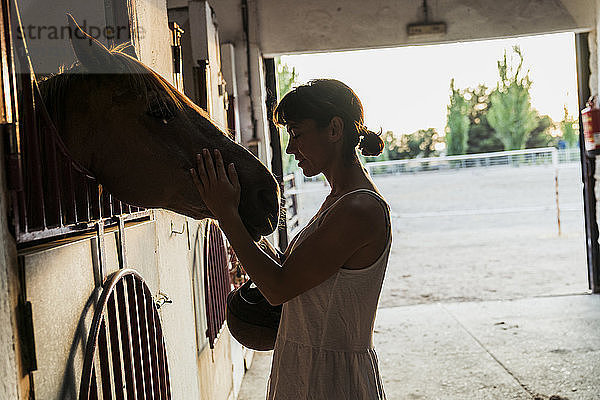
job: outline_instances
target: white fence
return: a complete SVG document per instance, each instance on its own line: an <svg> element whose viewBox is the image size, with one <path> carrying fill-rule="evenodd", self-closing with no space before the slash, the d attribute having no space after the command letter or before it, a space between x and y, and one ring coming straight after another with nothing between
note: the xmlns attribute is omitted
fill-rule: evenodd
<svg viewBox="0 0 600 400"><path fill-rule="evenodd" d="M366 163L365 166L371 176L386 174L393 174L410 173L480 167L509 166L558 164L563 163L578 162L580 158L580 152L579 148L558 150L553 147L508 151L439 157L422 158L373 162Z"/></svg>
<svg viewBox="0 0 600 400"><path fill-rule="evenodd" d="M371 176L380 176L422 172L451 170L468 168L513 167L539 165L554 165L555 196L557 219L557 225L559 236L561 231L560 222L560 209L558 193L558 182L559 164L575 163L580 161L580 148L558 150L553 147L542 148L451 156L410 159L366 163L365 167ZM327 183L321 175L309 178L304 177L300 169L285 177L285 192L287 207L288 233L293 234L299 229L298 222L298 194L310 192L327 190ZM322 189L313 188L307 189L302 187L303 182L323 180L324 185Z"/></svg>

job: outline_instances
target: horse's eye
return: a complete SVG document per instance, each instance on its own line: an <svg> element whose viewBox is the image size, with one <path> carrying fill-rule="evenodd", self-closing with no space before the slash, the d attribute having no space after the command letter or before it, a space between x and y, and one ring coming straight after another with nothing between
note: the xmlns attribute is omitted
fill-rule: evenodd
<svg viewBox="0 0 600 400"><path fill-rule="evenodd" d="M172 105L169 101L165 99L161 99L159 95L154 92L150 92L152 93L148 93L148 105L147 114L159 119L167 122L171 120L175 117L175 113Z"/></svg>

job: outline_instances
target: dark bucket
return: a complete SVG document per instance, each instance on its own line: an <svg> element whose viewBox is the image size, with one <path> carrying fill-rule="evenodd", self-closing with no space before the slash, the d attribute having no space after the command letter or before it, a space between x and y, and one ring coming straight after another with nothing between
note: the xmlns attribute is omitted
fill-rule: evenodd
<svg viewBox="0 0 600 400"><path fill-rule="evenodd" d="M227 310L226 317L229 330L234 338L245 347L255 350L262 351L272 350L274 347L281 316L282 305L272 306L266 299L252 281L248 280L243 285L229 293L227 297Z"/></svg>

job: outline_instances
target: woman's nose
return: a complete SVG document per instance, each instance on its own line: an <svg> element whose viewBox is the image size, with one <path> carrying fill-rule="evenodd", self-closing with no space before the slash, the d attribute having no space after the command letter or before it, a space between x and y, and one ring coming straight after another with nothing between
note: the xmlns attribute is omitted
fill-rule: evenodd
<svg viewBox="0 0 600 400"><path fill-rule="evenodd" d="M291 140L290 140L287 145L286 150L286 154L293 154L293 150L291 150L292 148Z"/></svg>

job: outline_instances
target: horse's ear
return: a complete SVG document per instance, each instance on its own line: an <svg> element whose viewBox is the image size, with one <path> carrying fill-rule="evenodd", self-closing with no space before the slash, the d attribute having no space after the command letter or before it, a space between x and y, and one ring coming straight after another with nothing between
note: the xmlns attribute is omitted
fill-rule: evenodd
<svg viewBox="0 0 600 400"><path fill-rule="evenodd" d="M91 72L106 72L112 70L116 67L114 57L104 45L82 30L70 13L66 14L71 30L70 40L74 51L77 58L84 67Z"/></svg>

